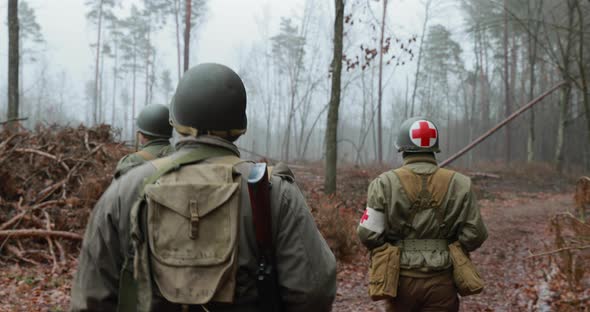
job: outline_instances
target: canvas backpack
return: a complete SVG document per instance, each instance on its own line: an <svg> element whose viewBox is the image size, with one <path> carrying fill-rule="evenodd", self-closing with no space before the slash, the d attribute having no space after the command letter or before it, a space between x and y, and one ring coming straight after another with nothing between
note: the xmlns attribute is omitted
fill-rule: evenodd
<svg viewBox="0 0 590 312"><path fill-rule="evenodd" d="M238 231L241 182L242 178L234 167L242 161L228 150L210 146L202 146L173 158L167 157L152 161L158 172L146 179L138 201L134 205L131 211L131 232L134 248L134 275L135 285L127 288L130 294L125 298L120 298L120 310L129 310L121 307L126 305L133 310L133 305L137 305L137 311L148 311L152 303L153 293L158 294L170 302L188 305L201 305L211 302L233 303L236 283Z"/></svg>

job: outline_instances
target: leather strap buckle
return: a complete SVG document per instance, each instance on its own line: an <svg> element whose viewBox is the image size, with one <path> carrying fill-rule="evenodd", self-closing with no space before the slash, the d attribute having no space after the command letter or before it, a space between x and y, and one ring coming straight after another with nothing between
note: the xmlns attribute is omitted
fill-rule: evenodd
<svg viewBox="0 0 590 312"><path fill-rule="evenodd" d="M195 200L190 200L189 202L190 216L190 230L189 237L194 240L198 237L198 224L200 219L199 216L197 206L197 201Z"/></svg>

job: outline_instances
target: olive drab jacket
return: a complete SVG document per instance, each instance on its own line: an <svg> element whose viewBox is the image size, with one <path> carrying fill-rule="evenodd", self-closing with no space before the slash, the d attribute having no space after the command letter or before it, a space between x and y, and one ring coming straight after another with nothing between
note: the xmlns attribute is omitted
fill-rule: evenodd
<svg viewBox="0 0 590 312"><path fill-rule="evenodd" d="M480 247L487 237L487 231L480 214L472 187L470 179L462 174L454 172L440 206L442 215L438 216L434 209L426 209L415 214L413 221L408 222L409 210L411 203L397 174L392 170L382 174L371 183L368 190L367 212L372 213L365 217L373 218L372 222L363 223L362 218L357 230L358 236L364 245L370 249L378 247L387 242L398 246L402 240L443 240L442 248L434 248L428 251L402 248L400 267L403 271L429 272L445 270L452 266L448 250L445 244L458 240L467 251L472 251ZM435 157L423 154L421 155L408 155L404 160L404 167L418 174L433 174L438 168ZM444 230L441 230L440 218L443 220Z"/></svg>
<svg viewBox="0 0 590 312"><path fill-rule="evenodd" d="M336 264L334 255L317 229L307 204L290 171L286 166L276 166L271 177L270 201L273 227L273 237L276 247L275 253L281 296L286 311L330 311L336 290ZM132 245L130 235L130 211L143 185L144 178L152 176L156 170L153 164L148 162L115 179L94 208L86 230L79 259L78 270L73 281L71 301L71 311L116 311L121 271L126 255L132 256ZM206 304L206 308L211 311L258 311L257 300L265 300L257 295L256 280L257 264L255 239L247 185L242 185L241 198L236 285L234 304ZM239 156L236 146L228 141L212 136L201 136L197 138L183 138L175 146L177 151L169 157L175 157L205 144L226 148ZM170 306L154 296L152 311L168 311ZM239 172L248 172L253 163L244 162L236 166ZM248 183L244 177L241 183Z"/></svg>
<svg viewBox="0 0 590 312"><path fill-rule="evenodd" d="M142 164L147 161L166 156L172 152L172 149L168 140L169 139L156 139L148 142L140 147L139 151L127 155L120 159L115 170L115 179L127 172L131 169Z"/></svg>

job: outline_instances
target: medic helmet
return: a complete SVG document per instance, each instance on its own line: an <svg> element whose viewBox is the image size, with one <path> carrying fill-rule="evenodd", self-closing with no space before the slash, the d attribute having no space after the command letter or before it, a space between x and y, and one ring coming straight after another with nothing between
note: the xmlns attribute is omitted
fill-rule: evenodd
<svg viewBox="0 0 590 312"><path fill-rule="evenodd" d="M439 131L435 124L431 121L423 117L415 117L408 119L401 124L395 145L399 152L408 152L412 153L423 152L432 152L436 153L440 152L439 145Z"/></svg>

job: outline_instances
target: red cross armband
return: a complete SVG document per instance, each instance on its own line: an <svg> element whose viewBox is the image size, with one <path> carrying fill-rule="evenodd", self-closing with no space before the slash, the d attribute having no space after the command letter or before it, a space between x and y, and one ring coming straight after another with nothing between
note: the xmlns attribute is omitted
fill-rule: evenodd
<svg viewBox="0 0 590 312"><path fill-rule="evenodd" d="M384 213L373 208L367 207L364 212L363 216L362 216L360 221L359 226L363 227L373 232L381 234L385 228L385 215Z"/></svg>

